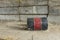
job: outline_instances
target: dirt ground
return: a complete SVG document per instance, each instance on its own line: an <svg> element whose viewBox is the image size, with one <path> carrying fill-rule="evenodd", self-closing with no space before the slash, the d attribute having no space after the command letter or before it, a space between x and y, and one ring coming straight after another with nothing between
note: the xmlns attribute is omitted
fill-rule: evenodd
<svg viewBox="0 0 60 40"><path fill-rule="evenodd" d="M20 22L0 22L0 38L6 39L10 38L10 40L60 40L60 25L58 24L49 22L48 30L44 31L40 30L42 31L30 31L26 30L22 30L19 28L23 26L20 25Z"/></svg>

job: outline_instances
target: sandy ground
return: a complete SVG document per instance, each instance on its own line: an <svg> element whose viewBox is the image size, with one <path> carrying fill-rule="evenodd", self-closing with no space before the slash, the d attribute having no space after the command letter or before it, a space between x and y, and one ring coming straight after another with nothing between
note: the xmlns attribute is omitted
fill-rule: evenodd
<svg viewBox="0 0 60 40"><path fill-rule="evenodd" d="M49 22L48 30L44 31L40 30L42 31L30 31L26 30L22 30L19 28L23 26L20 26L20 22L0 22L0 38L5 38L3 39L10 38L12 39L10 40L60 40L60 25L55 23L54 24Z"/></svg>

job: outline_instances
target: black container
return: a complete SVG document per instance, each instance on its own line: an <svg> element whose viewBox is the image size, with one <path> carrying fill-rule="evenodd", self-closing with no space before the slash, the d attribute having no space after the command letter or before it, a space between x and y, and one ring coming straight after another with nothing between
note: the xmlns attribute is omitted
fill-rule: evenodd
<svg viewBox="0 0 60 40"><path fill-rule="evenodd" d="M48 28L48 21L46 17L41 17L43 18L28 18L27 21L28 29L31 30L47 30ZM35 20L36 20L36 21L35 22ZM40 20L40 21L39 22L39 20ZM35 24L36 24L36 25L35 26Z"/></svg>

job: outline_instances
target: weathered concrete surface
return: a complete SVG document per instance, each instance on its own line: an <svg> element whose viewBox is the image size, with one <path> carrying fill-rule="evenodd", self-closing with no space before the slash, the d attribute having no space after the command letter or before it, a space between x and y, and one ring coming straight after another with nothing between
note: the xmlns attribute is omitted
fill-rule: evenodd
<svg viewBox="0 0 60 40"><path fill-rule="evenodd" d="M18 8L14 7L10 8L0 8L0 14L20 14L18 12Z"/></svg>
<svg viewBox="0 0 60 40"><path fill-rule="evenodd" d="M20 0L20 6L23 6L34 5L34 0Z"/></svg>
<svg viewBox="0 0 60 40"><path fill-rule="evenodd" d="M27 6L38 5L47 5L47 0L20 0L20 6Z"/></svg>
<svg viewBox="0 0 60 40"><path fill-rule="evenodd" d="M48 30L44 31L34 31L22 30L20 29L21 25L20 27L20 22L0 22L0 38L12 38L14 40L60 40L60 25L53 23L49 23Z"/></svg>
<svg viewBox="0 0 60 40"><path fill-rule="evenodd" d="M36 10L38 15L38 13L44 14L48 14L48 6L37 6L36 8L38 9Z"/></svg>
<svg viewBox="0 0 60 40"><path fill-rule="evenodd" d="M60 24L60 16L56 16L50 15L48 17L48 21L52 23L59 24Z"/></svg>
<svg viewBox="0 0 60 40"><path fill-rule="evenodd" d="M20 7L19 10L20 14L33 14L33 7Z"/></svg>
<svg viewBox="0 0 60 40"><path fill-rule="evenodd" d="M55 6L60 5L60 0L49 0L49 6Z"/></svg>
<svg viewBox="0 0 60 40"><path fill-rule="evenodd" d="M0 15L0 20L2 20L13 21L13 20L18 21L19 19L19 15Z"/></svg>
<svg viewBox="0 0 60 40"><path fill-rule="evenodd" d="M32 32L29 31L24 30L26 31L23 30L20 30L20 24L19 26L20 22L0 22L0 38L4 38L4 39L8 38L12 38L14 40L31 40L32 34L28 34ZM1 23L2 23L2 24L1 25ZM1 26L2 26L2 27L1 28Z"/></svg>
<svg viewBox="0 0 60 40"><path fill-rule="evenodd" d="M60 32L59 31L57 32L35 32L33 36L33 40L60 40ZM52 27L53 27L53 26L52 25ZM56 27L57 27L57 26L56 25ZM55 29L55 28L54 27L54 29Z"/></svg>
<svg viewBox="0 0 60 40"><path fill-rule="evenodd" d="M4 7L15 6L20 6L18 5L23 6L35 5L47 5L47 0L0 0L0 7Z"/></svg>
<svg viewBox="0 0 60 40"><path fill-rule="evenodd" d="M60 6L50 6L49 9L49 14L52 15L58 15L56 16L60 15Z"/></svg>
<svg viewBox="0 0 60 40"><path fill-rule="evenodd" d="M14 6L18 6L19 4L19 0L0 0L0 7L5 7Z"/></svg>
<svg viewBox="0 0 60 40"><path fill-rule="evenodd" d="M20 14L47 14L48 12L48 7L46 6L30 6L32 7L28 6L30 7L20 7L19 10Z"/></svg>
<svg viewBox="0 0 60 40"><path fill-rule="evenodd" d="M59 3L60 3L59 0L53 0L53 1L51 0L49 1L50 10L49 10L51 15L56 15L56 16L48 16L48 21L49 23L48 23L49 25L48 25L48 30L45 31L28 31L28 30L23 30L20 27L24 27L20 25L20 22L7 22L5 21L5 22L0 22L0 38L12 38L13 40L60 40L60 16L57 16L58 15L60 14L59 10L60 10L60 7L55 7L56 5L60 5ZM10 7L10 6L17 6L20 5L20 6L27 6L27 5L30 5L31 6L31 5L47 5L47 2L48 0L23 0L23 1L21 1L19 0L17 1L17 0L0 0L0 7L8 7L8 6ZM27 23L26 21L27 21L27 19L29 17L30 19L31 17L46 17L45 15L42 15L42 16L39 15L0 15L0 20L6 20L9 21L10 20L11 21L11 20L15 20L15 21L20 19L20 21L22 21ZM28 9L24 8L24 9L21 9L21 10L23 10L24 12L21 12L21 13L25 13L26 12L26 14L28 14L28 13L44 13L48 11L46 10L47 8L45 9L46 8L41 6L37 8L37 12L36 9L35 9L36 7L29 7L29 8L27 8ZM0 9L0 14L19 14L17 13L17 8L7 8L5 9L5 8L4 9L3 8ZM19 4L19 1L20 1L20 4ZM51 7L54 6L54 7ZM18 11L20 10L20 9ZM25 10L26 9L26 11ZM27 11L27 10L29 10ZM42 10L44 10L42 11ZM55 1L55 2L54 1ZM41 8L42 7L42 8ZM32 9L32 10L31 10ZM13 10L13 11L12 10Z"/></svg>
<svg viewBox="0 0 60 40"><path fill-rule="evenodd" d="M48 3L47 4L48 0L35 0L35 5L47 5Z"/></svg>
<svg viewBox="0 0 60 40"><path fill-rule="evenodd" d="M20 20L26 22L27 22L27 18L31 18L40 17L48 17L45 15L20 15Z"/></svg>

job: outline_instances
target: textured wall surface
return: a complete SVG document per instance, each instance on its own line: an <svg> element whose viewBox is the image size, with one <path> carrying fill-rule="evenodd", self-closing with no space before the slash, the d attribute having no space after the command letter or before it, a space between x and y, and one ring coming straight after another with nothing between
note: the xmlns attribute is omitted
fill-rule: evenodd
<svg viewBox="0 0 60 40"><path fill-rule="evenodd" d="M8 7L15 6L19 6L19 1L17 0L0 0L0 7Z"/></svg>
<svg viewBox="0 0 60 40"><path fill-rule="evenodd" d="M60 14L60 6L52 6L54 7L49 7L49 11L50 15L54 15L59 16Z"/></svg>
<svg viewBox="0 0 60 40"><path fill-rule="evenodd" d="M18 8L12 7L14 8L0 8L0 14L18 14Z"/></svg>
<svg viewBox="0 0 60 40"><path fill-rule="evenodd" d="M6 20L11 22L6 22L6 21L0 21L0 38L6 39L6 40L9 40L10 39L10 40L60 40L60 0L0 0L0 20ZM27 18L32 18L32 17L47 17L46 14L48 14L49 12L48 21L49 23L48 23L49 25L48 25L48 30L45 31L28 31L28 30L22 30L20 27L25 27L26 25L23 25L23 24L25 24L26 21L27 21ZM45 14L45 15L40 15L40 14ZM19 21L24 21L24 22L19 22ZM58 23L58 24L55 23ZM21 25L22 24L22 25ZM59 25L58 25L59 24Z"/></svg>
<svg viewBox="0 0 60 40"><path fill-rule="evenodd" d="M26 6L37 5L47 5L47 2L49 1L45 0L21 0L20 5L21 6Z"/></svg>
<svg viewBox="0 0 60 40"><path fill-rule="evenodd" d="M0 0L0 20L15 20L19 21L17 20L26 21L27 18L32 17L47 17L46 14L50 13L49 14L49 15L56 16L60 16L60 1L58 0ZM40 15L40 14L44 14L44 15Z"/></svg>
<svg viewBox="0 0 60 40"><path fill-rule="evenodd" d="M20 20L26 22L27 22L27 18L32 18L39 17L37 18L42 17L48 17L45 15L20 15Z"/></svg>
<svg viewBox="0 0 60 40"><path fill-rule="evenodd" d="M45 15L39 15L42 14L48 14L48 9L47 2L49 1L45 0L0 0L0 20L15 20L19 21L17 20L26 21L27 19L28 18L31 16L32 17L48 17ZM30 16L30 14L31 14L31 15ZM33 15L32 16L32 14L33 14Z"/></svg>
<svg viewBox="0 0 60 40"><path fill-rule="evenodd" d="M19 10L20 14L47 14L48 13L48 9L47 11L48 7L46 6L34 6L30 7L20 7Z"/></svg>
<svg viewBox="0 0 60 40"><path fill-rule="evenodd" d="M49 0L49 5L52 6L60 5L60 0Z"/></svg>
<svg viewBox="0 0 60 40"><path fill-rule="evenodd" d="M10 21L17 20L15 21L19 20L19 15L0 15L0 20L8 20L6 21L12 20Z"/></svg>

